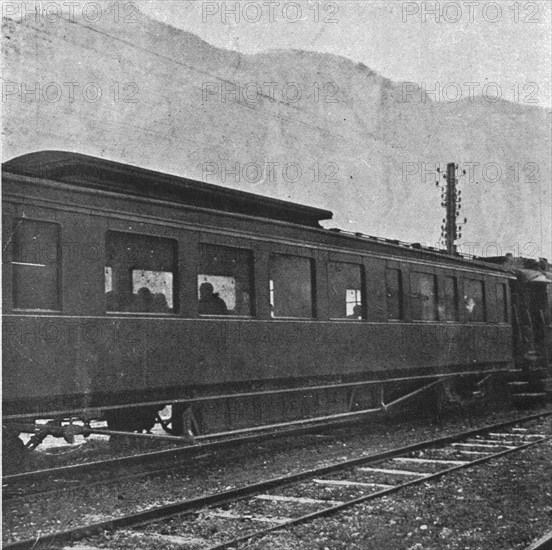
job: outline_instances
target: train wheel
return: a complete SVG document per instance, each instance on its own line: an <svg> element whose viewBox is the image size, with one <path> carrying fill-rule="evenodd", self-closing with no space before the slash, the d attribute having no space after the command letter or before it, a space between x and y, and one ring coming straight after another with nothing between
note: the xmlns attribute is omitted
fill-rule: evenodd
<svg viewBox="0 0 552 550"><path fill-rule="evenodd" d="M20 470L26 459L28 454L28 451L25 446L18 433L4 427L3 429L2 442L2 464L6 473L8 473Z"/></svg>
<svg viewBox="0 0 552 550"><path fill-rule="evenodd" d="M109 410L104 413L104 417L107 421L108 429L117 431L140 432L144 431L149 432L155 425L159 408L155 405L150 407L145 407L125 408Z"/></svg>
<svg viewBox="0 0 552 550"><path fill-rule="evenodd" d="M181 436L187 436L192 437L201 433L200 425L200 421L197 416L198 412L193 410L192 406L185 404L172 404L172 413L170 421L171 427L169 428L172 435Z"/></svg>
<svg viewBox="0 0 552 550"><path fill-rule="evenodd" d="M127 432L131 433L136 432L140 433L145 432L149 433L154 426L157 420L159 408L158 406L152 406L148 407L130 407L105 411L104 417L107 422L109 430ZM118 435L114 435L110 437L110 446L115 450L122 450L131 446L131 439Z"/></svg>

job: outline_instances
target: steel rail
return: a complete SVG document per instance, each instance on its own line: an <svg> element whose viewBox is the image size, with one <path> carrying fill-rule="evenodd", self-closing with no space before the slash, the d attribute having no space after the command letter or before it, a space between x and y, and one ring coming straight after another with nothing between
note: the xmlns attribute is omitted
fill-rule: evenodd
<svg viewBox="0 0 552 550"><path fill-rule="evenodd" d="M19 473L2 476L3 483L27 482L43 479L49 476L70 475L100 468L119 466L124 467L150 460L173 458L184 456L190 456L207 451L215 451L240 444L246 444L257 443L272 439L301 435L322 430L351 426L365 419L376 412L383 413L383 409L372 409L353 413L353 417L340 418L331 422L327 420L321 421L316 418L305 420L300 426L287 429L275 430L238 437L210 440L210 435L195 437L196 444L121 457L84 463ZM124 435L128 437L141 436L146 439L150 434L142 434L123 432L115 432L119 435ZM186 438L166 436L171 441L185 442ZM165 435L158 438L165 439Z"/></svg>
<svg viewBox="0 0 552 550"><path fill-rule="evenodd" d="M93 535L106 530L113 530L140 526L164 519L210 507L218 506L244 499L248 497L280 486L284 486L313 477L323 475L344 469L377 462L430 447L443 445L493 430L550 416L552 412L548 411L470 430L438 438L428 440L402 447L321 467L252 484L247 486L154 508L131 514L30 539L4 544L6 550L23 550L35 548L38 543L44 544L71 540ZM338 505L304 517L306 521L341 510L344 505ZM376 495L381 496L393 492L394 488L368 495L345 504L349 506L362 502ZM483 457L468 464L472 465L478 464L492 458L520 450L522 447L505 450L490 457ZM262 531L267 533L286 526L295 524L296 520ZM431 475L435 477L466 466L456 466L450 469ZM524 445L523 448L545 441L541 439ZM411 482L398 487L405 487L414 483ZM260 536L261 532L257 532L252 536ZM218 546L214 548L225 548L228 546ZM428 475L423 481L431 479Z"/></svg>
<svg viewBox="0 0 552 550"><path fill-rule="evenodd" d="M52 475L61 476L74 473L85 472L90 468L96 469L101 466L120 466L122 462L126 463L128 459L139 459L138 464L142 462L151 461L161 458L166 458L165 451L160 451L116 459L109 459L92 463L74 465L31 472L10 475L3 478L3 483L22 481L26 482L35 481ZM310 426L291 430L275 431L247 438L243 437L210 442L199 446L192 446L169 450L174 455L188 451L190 455L211 450L215 451L220 446L234 446L238 443L251 443L260 442L264 440L280 438L317 431L325 430L334 425L327 422L320 425L309 422ZM85 489L116 481L120 481L143 476L150 476L176 470L174 465L167 465L162 468L102 479L70 486L72 491ZM42 495L63 494L65 488L51 488L53 489L38 490L16 494L11 494L4 489L2 496L2 501L7 502L32 496ZM400 398L379 409L361 411L362 416L378 412L383 412L405 398ZM153 437L149 434L130 434L123 432L108 432L118 435L127 435L147 437ZM360 420L356 419L354 421L341 422L339 426L352 426ZM428 385L414 392L416 394L428 388ZM97 430L93 433L105 433L101 430ZM431 387L439 382L433 382Z"/></svg>
<svg viewBox="0 0 552 550"><path fill-rule="evenodd" d="M524 549L526 550L552 550L552 530L541 537Z"/></svg>
<svg viewBox="0 0 552 550"><path fill-rule="evenodd" d="M453 466L444 470L431 474L423 475L420 474L420 478L386 489L379 491L342 503L284 522L272 527L257 531L205 549L206 550L223 550L241 543L270 533L279 530L295 526L316 519L328 516L356 505L380 498L397 492L403 489L423 483L435 480L448 474L464 469L470 468L503 456L520 451L541 443L552 440L552 435L544 438L526 443L517 447L498 452L488 456L473 460L465 464Z"/></svg>
<svg viewBox="0 0 552 550"><path fill-rule="evenodd" d="M432 387L443 382L446 378L441 378L388 403L382 403L378 408L311 418L284 423L261 426L195 437L193 441L194 445L188 445L180 448L170 449L87 463L7 475L1 479L5 483L28 482L46 478L51 475L57 475L72 474L102 467L123 466L178 454L193 456L199 452L212 451L229 446L234 446L239 443L256 443L270 439L300 435L323 429L351 426L373 415L384 414L398 404L428 390ZM175 442L192 442L190 437L136 433L99 429L89 429L86 433L92 433L142 439ZM229 437L235 434L246 434L236 438Z"/></svg>

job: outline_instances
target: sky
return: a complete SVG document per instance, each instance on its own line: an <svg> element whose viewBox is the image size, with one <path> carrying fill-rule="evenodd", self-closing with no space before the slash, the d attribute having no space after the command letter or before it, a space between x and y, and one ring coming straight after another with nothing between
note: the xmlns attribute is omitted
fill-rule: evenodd
<svg viewBox="0 0 552 550"><path fill-rule="evenodd" d="M494 2L481 1L451 2L383 0L271 0L267 1L139 0L140 9L148 15L175 27L195 34L214 46L244 53L255 53L272 49L298 49L336 54L364 64L390 80L414 82L429 91L436 89L442 98L468 97L470 93L496 95L511 101L551 107L551 21L552 3L548 0L528 2L501 0Z"/></svg>

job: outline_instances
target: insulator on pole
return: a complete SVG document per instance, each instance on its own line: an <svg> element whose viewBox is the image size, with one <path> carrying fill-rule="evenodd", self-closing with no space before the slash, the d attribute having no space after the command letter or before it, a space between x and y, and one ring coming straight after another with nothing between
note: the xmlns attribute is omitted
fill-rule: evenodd
<svg viewBox="0 0 552 550"><path fill-rule="evenodd" d="M462 226L457 218L459 217L462 208L461 191L457 188L459 181L456 175L460 176L460 171L465 175L467 170L460 170L459 163L446 163L446 170L441 170L440 166L436 166L436 172L440 174L446 182L441 187L438 180L435 185L441 188L441 207L445 208L446 214L442 221L441 230L441 239L440 244L443 244L449 254L457 254L456 239L460 238ZM465 224L468 218L464 218Z"/></svg>

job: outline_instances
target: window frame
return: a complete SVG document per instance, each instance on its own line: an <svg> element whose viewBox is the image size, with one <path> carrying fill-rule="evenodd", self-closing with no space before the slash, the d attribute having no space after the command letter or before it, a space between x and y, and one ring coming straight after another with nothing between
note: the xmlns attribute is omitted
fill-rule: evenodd
<svg viewBox="0 0 552 550"><path fill-rule="evenodd" d="M511 314L509 305L508 292L508 283L501 281L496 281L495 290L496 298L496 320L497 324L502 325L506 325L510 323ZM501 287L503 292L502 296L503 300L503 315L499 315L500 307L500 301L498 298L499 289L501 289Z"/></svg>
<svg viewBox="0 0 552 550"><path fill-rule="evenodd" d="M412 321L418 323L420 322L425 323L436 323L441 322L439 318L439 283L437 275L434 271L425 270L416 266L416 269L411 269L409 273L410 289L410 308ZM418 291L414 284L416 275L424 275L432 278L433 284L433 318L431 319L415 318L415 299L420 299L414 297L422 296L417 293ZM421 312L424 308L420 308Z"/></svg>
<svg viewBox="0 0 552 550"><path fill-rule="evenodd" d="M469 276L463 277L463 283L462 287L463 293L462 302L462 306L465 322L469 324L481 324L487 323L489 318L487 304L486 287L486 283L484 279L476 279ZM480 283L482 292L481 296L482 316L482 320L476 320L470 319L470 312L468 312L464 301L464 296L466 296L467 288L470 281Z"/></svg>
<svg viewBox="0 0 552 550"><path fill-rule="evenodd" d="M257 287L256 283L255 270L257 258L256 250L250 246L243 246L250 244L241 241L221 239L200 239L197 244L197 255L195 281L196 289L197 313L198 318L220 318L243 319L250 319L257 318ZM249 275L250 307L250 312L248 315L224 314L207 314L199 312L199 288L198 279L200 275L201 263L201 257L200 248L203 246L212 246L229 249L235 249L248 252L250 256Z"/></svg>
<svg viewBox="0 0 552 550"><path fill-rule="evenodd" d="M270 307L269 319L274 320L297 320L310 321L317 320L318 316L317 275L317 264L316 257L309 253L305 254L301 250L291 249L285 245L284 247L274 247L269 250L268 257L268 285L267 290ZM310 316L277 316L272 314L272 307L270 281L272 281L271 273L272 259L273 256L284 256L307 260L310 266Z"/></svg>
<svg viewBox="0 0 552 550"><path fill-rule="evenodd" d="M444 317L442 320L447 323L461 323L460 291L461 282L459 276L455 273L445 272L443 276L442 289L442 293L444 301L443 306L443 311ZM447 297L447 280L452 280L454 284L455 298L454 302L455 312L454 319L448 319L447 312L447 306L448 302Z"/></svg>
<svg viewBox="0 0 552 550"><path fill-rule="evenodd" d="M11 257L10 265L11 305L13 311L24 313L49 313L62 314L64 306L63 293L63 248L62 244L63 234L63 228L61 223L57 220L29 217L14 216L11 224L12 230ZM15 259L15 237L16 227L20 221L54 225L57 229L57 256L56 283L57 308L53 309L47 308L29 308L19 307L15 305L16 286L14 283L15 273L13 267L15 265L24 265L26 262L17 262Z"/></svg>
<svg viewBox="0 0 552 550"><path fill-rule="evenodd" d="M367 306L366 279L366 272L364 264L356 262L350 258L346 260L333 258L329 257L326 263L327 293L328 309L328 316L331 321L337 321L362 322L367 320ZM360 271L360 304L362 309L361 314L361 318L358 319L346 317L336 317L332 316L332 304L330 296L331 279L330 274L330 264L343 264L351 266L358 267Z"/></svg>
<svg viewBox="0 0 552 550"><path fill-rule="evenodd" d="M105 297L107 293L104 293L103 305L105 314L111 316L152 316L164 318L171 317L177 317L181 315L179 266L180 258L180 240L179 235L173 235L169 236L151 232L139 233L135 231L129 231L127 227L121 229L109 227L105 229L104 238L104 260L102 270L103 276L104 290L105 292L105 267L111 267L114 271L113 262L108 263L107 252L108 250L107 241L109 233L114 233L139 237L150 237L156 239L168 241L172 242L173 254L172 262L173 286L172 290L173 304L172 311L164 312L130 311L108 310ZM135 263L127 265L128 271L126 274L127 282L132 295L133 293L133 271L154 271L154 270L137 267Z"/></svg>
<svg viewBox="0 0 552 550"><path fill-rule="evenodd" d="M391 323L404 322L406 315L406 307L404 293L405 295L405 275L400 263L387 264L384 269L384 280L385 302L385 309L386 321ZM398 273L397 284L397 301L398 317L389 317L389 310L388 281L388 275L392 270Z"/></svg>

